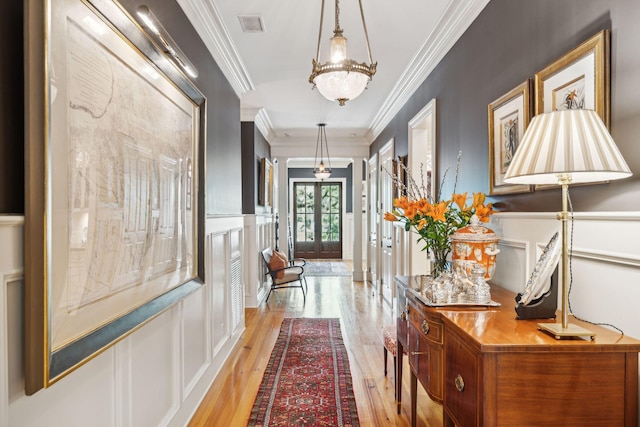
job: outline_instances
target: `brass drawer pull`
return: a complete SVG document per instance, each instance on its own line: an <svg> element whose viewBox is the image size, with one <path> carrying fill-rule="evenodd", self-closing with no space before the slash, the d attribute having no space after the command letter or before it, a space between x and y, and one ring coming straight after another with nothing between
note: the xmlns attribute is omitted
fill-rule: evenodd
<svg viewBox="0 0 640 427"><path fill-rule="evenodd" d="M407 311L405 310L404 312L403 310L400 316L401 320L406 321L407 319Z"/></svg>
<svg viewBox="0 0 640 427"><path fill-rule="evenodd" d="M464 381L461 375L459 374L458 374L455 379L454 381L456 389L460 392L462 392L464 389Z"/></svg>
<svg viewBox="0 0 640 427"><path fill-rule="evenodd" d="M429 332L430 331L430 327L426 320L423 320L422 325L422 330L425 335L427 335Z"/></svg>
<svg viewBox="0 0 640 427"><path fill-rule="evenodd" d="M428 352L411 352L411 355L421 355L428 354Z"/></svg>

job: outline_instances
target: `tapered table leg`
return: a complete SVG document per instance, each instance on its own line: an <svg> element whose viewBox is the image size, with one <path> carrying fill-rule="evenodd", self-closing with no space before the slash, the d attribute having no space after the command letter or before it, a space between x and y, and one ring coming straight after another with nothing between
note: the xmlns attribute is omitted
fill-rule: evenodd
<svg viewBox="0 0 640 427"><path fill-rule="evenodd" d="M417 378L412 369L411 371L410 395L411 405L411 426L416 427L417 403Z"/></svg>
<svg viewBox="0 0 640 427"><path fill-rule="evenodd" d="M398 340L397 344L396 371L396 394L397 414L401 413L402 387L403 358L404 350L403 345Z"/></svg>

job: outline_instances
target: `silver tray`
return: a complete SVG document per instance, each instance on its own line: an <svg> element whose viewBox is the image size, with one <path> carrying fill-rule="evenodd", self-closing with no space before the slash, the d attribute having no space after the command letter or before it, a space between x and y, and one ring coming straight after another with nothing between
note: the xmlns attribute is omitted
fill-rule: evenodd
<svg viewBox="0 0 640 427"><path fill-rule="evenodd" d="M449 303L445 302L435 302L431 300L422 294L412 289L410 289L413 294L423 303L427 306L432 307L467 307L471 308L476 307L500 307L501 304L492 300L488 303L457 302L453 302Z"/></svg>

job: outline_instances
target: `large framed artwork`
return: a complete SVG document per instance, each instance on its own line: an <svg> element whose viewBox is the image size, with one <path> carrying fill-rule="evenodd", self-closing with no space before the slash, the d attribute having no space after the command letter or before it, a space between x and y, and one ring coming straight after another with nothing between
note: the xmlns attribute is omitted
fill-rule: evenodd
<svg viewBox="0 0 640 427"><path fill-rule="evenodd" d="M504 177L531 118L531 81L528 79L510 91L493 102L488 107L488 126L490 195L497 195L531 191L531 185L520 185L508 184L504 182Z"/></svg>
<svg viewBox="0 0 640 427"><path fill-rule="evenodd" d="M596 111L608 128L610 127L610 36L608 30L602 30L581 44L546 67L535 75L535 114L557 110L576 109L591 109Z"/></svg>
<svg viewBox="0 0 640 427"><path fill-rule="evenodd" d="M194 85L146 35L134 19L115 0L28 0L26 34L26 114L25 301L25 386L27 395L49 386L112 345L203 284L203 203L205 98Z"/></svg>

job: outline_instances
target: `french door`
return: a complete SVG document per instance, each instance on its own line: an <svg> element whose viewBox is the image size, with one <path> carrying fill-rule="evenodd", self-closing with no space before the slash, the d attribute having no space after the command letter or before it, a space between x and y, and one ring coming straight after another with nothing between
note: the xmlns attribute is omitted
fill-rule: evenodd
<svg viewBox="0 0 640 427"><path fill-rule="evenodd" d="M294 187L295 202L293 215L295 223L294 257L316 259L342 259L342 184L338 182L295 182Z"/></svg>

